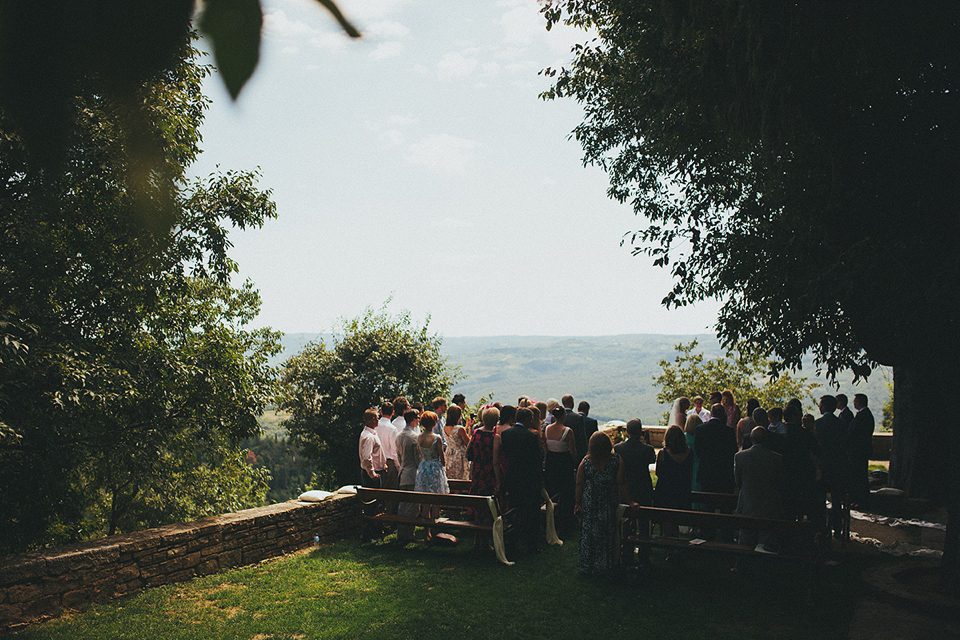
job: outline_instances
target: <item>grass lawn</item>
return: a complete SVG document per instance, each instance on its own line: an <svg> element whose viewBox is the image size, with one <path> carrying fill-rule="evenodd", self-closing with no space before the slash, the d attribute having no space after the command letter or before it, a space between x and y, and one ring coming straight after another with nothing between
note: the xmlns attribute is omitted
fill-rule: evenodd
<svg viewBox="0 0 960 640"><path fill-rule="evenodd" d="M774 563L771 577L749 580L730 573L731 559L691 553L679 564L668 563L655 551L652 578L638 587L581 577L576 570L576 539L532 557L519 557L515 566L507 567L472 552L470 539L462 539L456 548L433 548L420 543L403 546L392 539L359 548L353 539L245 568L151 590L25 630L13 637L53 639L154 638L361 638L458 640L462 638L649 638L654 639L845 638L854 605L864 591L858 577L868 557L843 555L839 566L825 567L813 605L804 605L804 576L795 568Z"/></svg>

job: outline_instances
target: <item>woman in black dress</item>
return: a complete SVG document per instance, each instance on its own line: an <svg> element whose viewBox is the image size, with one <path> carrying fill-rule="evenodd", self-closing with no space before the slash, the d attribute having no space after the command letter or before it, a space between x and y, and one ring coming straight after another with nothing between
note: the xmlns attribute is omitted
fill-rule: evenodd
<svg viewBox="0 0 960 640"><path fill-rule="evenodd" d="M664 436L664 446L658 454L656 466L657 483L654 492L654 506L665 508L690 510L691 506L691 489L694 455L687 443L683 430L675 425L668 428ZM676 537L678 533L677 526L673 524L663 523L663 535Z"/></svg>

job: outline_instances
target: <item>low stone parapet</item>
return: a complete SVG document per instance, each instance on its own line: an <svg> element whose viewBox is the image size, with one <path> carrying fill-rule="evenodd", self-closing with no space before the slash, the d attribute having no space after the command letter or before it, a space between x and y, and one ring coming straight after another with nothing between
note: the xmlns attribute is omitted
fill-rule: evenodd
<svg viewBox="0 0 960 640"><path fill-rule="evenodd" d="M359 512L356 495L335 494L319 502L307 503L293 501L211 517L188 523L176 524L0 559L0 631L8 631L58 614L64 610L95 601L103 601L138 592L147 587L183 581L232 567L254 564L263 560L308 547L313 544L315 534L323 542L359 534Z"/></svg>

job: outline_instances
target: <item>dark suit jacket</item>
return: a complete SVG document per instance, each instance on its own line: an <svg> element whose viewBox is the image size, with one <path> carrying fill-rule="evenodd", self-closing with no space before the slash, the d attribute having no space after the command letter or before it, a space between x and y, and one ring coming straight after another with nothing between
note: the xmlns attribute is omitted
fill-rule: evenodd
<svg viewBox="0 0 960 640"><path fill-rule="evenodd" d="M652 505L653 489L649 465L656 463L656 454L654 448L637 438L631 438L616 445L615 450L623 462L625 478L631 493L631 498L642 505Z"/></svg>
<svg viewBox="0 0 960 640"><path fill-rule="evenodd" d="M847 426L851 423L854 418L854 414L849 407L845 407L839 412L839 417Z"/></svg>
<svg viewBox="0 0 960 640"><path fill-rule="evenodd" d="M824 484L827 491L842 490L846 485L846 474L845 455L847 431L846 426L841 419L832 413L827 413L815 421L815 431L822 451L821 464Z"/></svg>
<svg viewBox="0 0 960 640"><path fill-rule="evenodd" d="M740 489L737 512L746 516L766 518L782 518L782 508L781 493L783 481L783 461L781 455L762 445L755 445L734 455L734 473L736 484Z"/></svg>
<svg viewBox="0 0 960 640"><path fill-rule="evenodd" d="M697 479L702 490L707 492L734 493L734 458L738 449L734 430L726 425L725 420L712 418L707 422L698 426L695 433L694 447L699 463L697 474Z"/></svg>
<svg viewBox="0 0 960 640"><path fill-rule="evenodd" d="M515 503L539 500L542 487L542 472L543 456L537 436L524 426L518 423L501 433L501 450L507 461L504 482L505 488Z"/></svg>
<svg viewBox="0 0 960 640"><path fill-rule="evenodd" d="M871 411L868 407L865 407L856 414L848 429L847 438L847 448L850 455L856 459L868 459L872 452L872 437L875 427L875 421Z"/></svg>
<svg viewBox="0 0 960 640"><path fill-rule="evenodd" d="M584 426L585 438L588 443L590 438L598 429L598 421L595 419L583 414L579 414L582 418Z"/></svg>
<svg viewBox="0 0 960 640"><path fill-rule="evenodd" d="M575 411L569 409L565 416L564 425L570 428L573 432L577 454L576 464L578 465L587 452L587 437L585 431L584 417Z"/></svg>

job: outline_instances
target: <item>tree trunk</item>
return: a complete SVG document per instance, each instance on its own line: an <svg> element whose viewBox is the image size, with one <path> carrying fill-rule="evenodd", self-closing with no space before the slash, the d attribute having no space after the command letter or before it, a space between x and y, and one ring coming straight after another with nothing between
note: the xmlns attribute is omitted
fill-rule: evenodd
<svg viewBox="0 0 960 640"><path fill-rule="evenodd" d="M894 432L890 466L890 482L892 486L905 490L911 498L931 499L936 505L948 505L948 523L942 566L944 580L954 592L960 591L960 491L960 431L955 420L942 410L960 396L960 374L957 363L948 358L937 360L894 367Z"/></svg>

